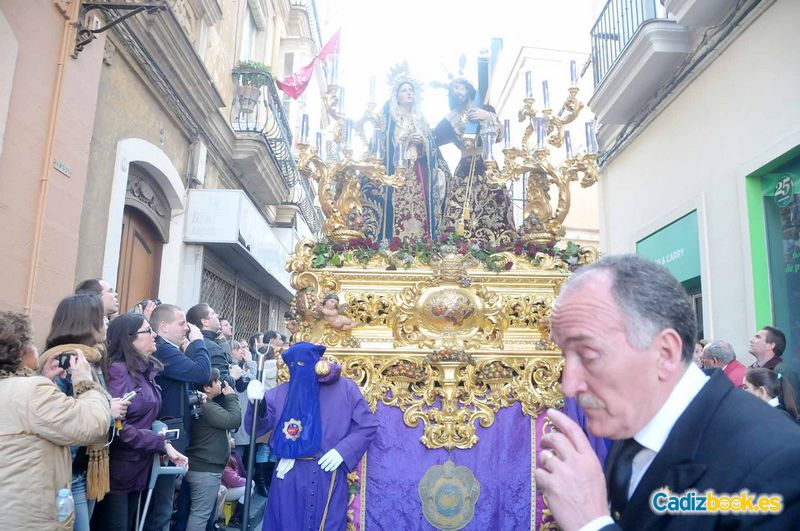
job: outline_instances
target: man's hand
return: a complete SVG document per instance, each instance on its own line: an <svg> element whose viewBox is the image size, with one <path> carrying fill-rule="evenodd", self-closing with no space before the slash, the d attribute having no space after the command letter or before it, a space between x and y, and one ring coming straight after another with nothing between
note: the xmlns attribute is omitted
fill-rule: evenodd
<svg viewBox="0 0 800 531"><path fill-rule="evenodd" d="M203 336L201 331L198 327L191 323L187 323L189 327L189 331L188 338L190 342L200 339L202 340Z"/></svg>
<svg viewBox="0 0 800 531"><path fill-rule="evenodd" d="M476 108L472 108L467 114L467 118L470 120L474 120L483 121L493 119L494 115L488 111L484 109Z"/></svg>
<svg viewBox="0 0 800 531"><path fill-rule="evenodd" d="M544 435L541 441L541 451L539 455L539 466L536 471L538 485L562 531L573 531L599 517L609 515L608 504L604 475L599 461L581 428L566 415L556 410L548 409L547 415L558 430Z"/></svg>
<svg viewBox="0 0 800 531"><path fill-rule="evenodd" d="M229 366L229 375L235 380L239 380L242 376L243 372L242 368L238 365L237 364L233 364Z"/></svg>
<svg viewBox="0 0 800 531"><path fill-rule="evenodd" d="M148 300L146 307L142 309L142 312L146 319L149 321L151 317L153 311L157 306L157 305L154 300Z"/></svg>
<svg viewBox="0 0 800 531"><path fill-rule="evenodd" d="M250 381L247 387L247 394L249 401L255 401L260 400L264 398L264 386L261 381L255 379Z"/></svg>
<svg viewBox="0 0 800 531"><path fill-rule="evenodd" d="M335 449L331 449L319 459L318 463L322 469L327 472L331 472L340 466L343 462L343 458L339 452Z"/></svg>
<svg viewBox="0 0 800 531"><path fill-rule="evenodd" d="M227 381L222 380L221 385L222 386L221 390L221 394L224 396L228 396L232 394L235 394L235 389L226 382Z"/></svg>
<svg viewBox="0 0 800 531"><path fill-rule="evenodd" d="M127 409L131 402L129 401L123 401L122 398L111 398L111 412L112 416L115 420L120 419L125 417Z"/></svg>

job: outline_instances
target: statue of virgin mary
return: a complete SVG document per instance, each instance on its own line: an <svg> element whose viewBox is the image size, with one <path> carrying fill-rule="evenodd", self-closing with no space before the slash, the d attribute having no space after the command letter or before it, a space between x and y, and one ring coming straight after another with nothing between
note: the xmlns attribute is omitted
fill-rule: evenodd
<svg viewBox="0 0 800 531"><path fill-rule="evenodd" d="M402 239L418 239L426 236L435 237L441 214L443 198L448 169L434 141L429 127L419 110L421 88L418 82L409 76L407 62L393 68L390 74L391 95L381 111L384 125L380 153L389 175L395 174L398 166L403 165L408 169L405 183L396 188L366 182L362 184L362 199L365 223L364 232L368 238L378 241L395 237Z"/></svg>

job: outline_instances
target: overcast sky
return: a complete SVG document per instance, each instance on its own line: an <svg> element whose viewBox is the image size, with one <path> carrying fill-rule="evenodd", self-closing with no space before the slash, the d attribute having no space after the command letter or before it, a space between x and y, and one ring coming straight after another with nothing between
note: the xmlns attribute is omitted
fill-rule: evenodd
<svg viewBox="0 0 800 531"><path fill-rule="evenodd" d="M503 38L503 54L516 57L521 46L529 46L588 53L590 47L589 32L603 0L415 0L394 1L382 0L317 0L324 40L328 39L337 28L341 28L340 84L346 87L347 114L359 115L368 100L370 75L376 75L378 104L382 104L388 96L387 73L391 65L404 60L409 62L413 75L424 83L423 112L433 124L447 112L445 92L427 86L431 80L447 80L447 69L456 72L460 54L468 56L467 77L475 78L475 59L481 49L489 47L492 38ZM507 76L509 72L496 72L500 76Z"/></svg>

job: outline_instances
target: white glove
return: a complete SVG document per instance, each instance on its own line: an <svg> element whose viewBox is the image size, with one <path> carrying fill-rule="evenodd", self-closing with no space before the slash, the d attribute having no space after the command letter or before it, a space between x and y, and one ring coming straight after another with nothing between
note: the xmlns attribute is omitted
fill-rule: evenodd
<svg viewBox="0 0 800 531"><path fill-rule="evenodd" d="M333 471L341 465L344 459L336 449L331 449L324 455L320 458L318 462L323 471L329 472Z"/></svg>
<svg viewBox="0 0 800 531"><path fill-rule="evenodd" d="M264 386L261 381L255 380L251 380L247 387L247 396L250 401L254 401L263 400L265 391Z"/></svg>
<svg viewBox="0 0 800 531"><path fill-rule="evenodd" d="M284 479L286 474L292 469L295 463L295 459L287 458L281 458L276 468L277 472L277 479Z"/></svg>

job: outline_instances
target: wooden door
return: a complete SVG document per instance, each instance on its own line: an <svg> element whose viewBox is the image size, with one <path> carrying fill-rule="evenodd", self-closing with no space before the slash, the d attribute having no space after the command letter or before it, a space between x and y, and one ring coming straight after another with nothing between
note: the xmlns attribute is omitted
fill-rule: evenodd
<svg viewBox="0 0 800 531"><path fill-rule="evenodd" d="M151 221L135 208L126 205L124 209L119 267L117 279L117 288L120 304L120 314L132 310L136 303L144 299L152 299L157 297L159 285L161 254L163 243Z"/></svg>

